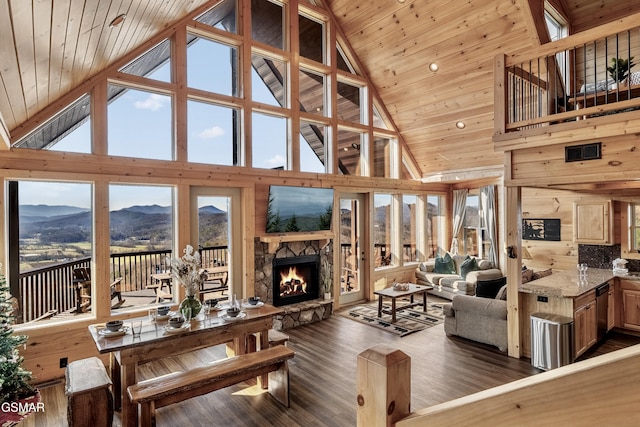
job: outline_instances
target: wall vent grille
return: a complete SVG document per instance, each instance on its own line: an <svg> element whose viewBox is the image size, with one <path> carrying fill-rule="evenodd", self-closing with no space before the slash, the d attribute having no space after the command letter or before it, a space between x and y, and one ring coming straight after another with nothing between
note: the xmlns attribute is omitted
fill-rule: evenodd
<svg viewBox="0 0 640 427"><path fill-rule="evenodd" d="M602 143L598 142L594 143L580 145L570 146L565 147L565 162L569 162L590 160L601 159L602 157L601 147Z"/></svg>

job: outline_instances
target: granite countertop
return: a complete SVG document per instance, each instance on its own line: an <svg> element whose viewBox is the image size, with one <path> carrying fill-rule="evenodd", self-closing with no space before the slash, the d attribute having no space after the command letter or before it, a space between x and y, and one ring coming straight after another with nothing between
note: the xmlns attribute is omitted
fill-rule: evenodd
<svg viewBox="0 0 640 427"><path fill-rule="evenodd" d="M594 289L603 283L617 276L613 272L612 269L605 269L589 268L586 275L586 279L581 281L577 269L574 271L567 270L555 271L551 275L523 284L519 287L519 291L524 293L541 294L549 296L565 297L570 298L577 297ZM633 280L640 280L640 276L633 275L633 271L631 275L618 276Z"/></svg>

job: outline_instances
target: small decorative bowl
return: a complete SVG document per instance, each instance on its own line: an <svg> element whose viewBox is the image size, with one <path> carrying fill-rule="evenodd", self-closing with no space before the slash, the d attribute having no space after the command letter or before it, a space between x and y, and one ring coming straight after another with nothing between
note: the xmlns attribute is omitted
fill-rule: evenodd
<svg viewBox="0 0 640 427"><path fill-rule="evenodd" d="M205 302L205 304L212 308L216 307L219 301L218 299L214 298L212 299L207 299Z"/></svg>
<svg viewBox="0 0 640 427"><path fill-rule="evenodd" d="M260 297L255 296L253 297L249 297L248 299L248 303L251 305L255 305L259 303L260 301Z"/></svg>
<svg viewBox="0 0 640 427"><path fill-rule="evenodd" d="M230 317L236 317L240 314L240 310L237 308L230 308L226 310L227 315Z"/></svg>
<svg viewBox="0 0 640 427"><path fill-rule="evenodd" d="M170 309L170 307L168 306L161 306L157 308L158 315L163 316L167 315Z"/></svg>
<svg viewBox="0 0 640 427"><path fill-rule="evenodd" d="M108 330L112 332L116 332L120 330L121 329L123 325L123 321L121 320L112 320L114 321L110 321L106 322L105 326Z"/></svg>
<svg viewBox="0 0 640 427"><path fill-rule="evenodd" d="M168 322L171 327L175 328L179 328L184 324L185 320L185 318L181 316L178 316L170 318Z"/></svg>

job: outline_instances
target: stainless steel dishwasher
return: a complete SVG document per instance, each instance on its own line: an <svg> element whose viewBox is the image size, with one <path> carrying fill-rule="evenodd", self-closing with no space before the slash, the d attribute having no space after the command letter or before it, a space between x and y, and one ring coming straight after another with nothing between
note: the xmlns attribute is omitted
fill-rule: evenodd
<svg viewBox="0 0 640 427"><path fill-rule="evenodd" d="M608 282L606 282L595 288L596 296L596 303L597 325L597 340L599 341L604 338L607 332L608 324L608 294L610 286Z"/></svg>

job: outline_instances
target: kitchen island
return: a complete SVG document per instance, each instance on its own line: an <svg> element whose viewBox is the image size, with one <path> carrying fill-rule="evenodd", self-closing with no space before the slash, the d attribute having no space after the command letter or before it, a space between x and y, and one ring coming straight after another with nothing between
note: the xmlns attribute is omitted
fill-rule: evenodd
<svg viewBox="0 0 640 427"><path fill-rule="evenodd" d="M551 275L523 284L519 287L520 305L521 344L523 355L527 357L531 357L530 315L534 313L544 313L560 315L574 319L574 343L575 357L579 356L598 341L598 316L596 306L596 289L606 283L610 284L607 293L606 331L612 329L617 324L616 302L622 299L616 297L620 288L612 270L589 268L585 278L581 279L578 271L555 271ZM636 281L640 278L633 276L628 276L630 281Z"/></svg>

